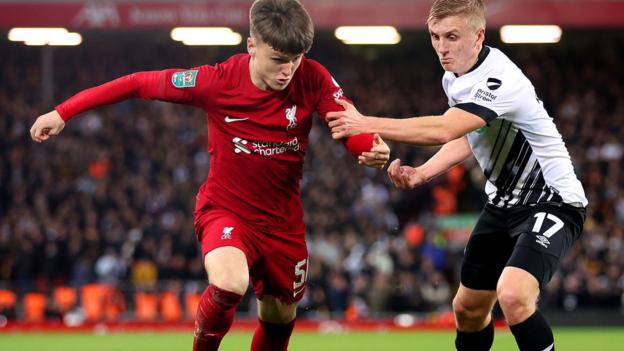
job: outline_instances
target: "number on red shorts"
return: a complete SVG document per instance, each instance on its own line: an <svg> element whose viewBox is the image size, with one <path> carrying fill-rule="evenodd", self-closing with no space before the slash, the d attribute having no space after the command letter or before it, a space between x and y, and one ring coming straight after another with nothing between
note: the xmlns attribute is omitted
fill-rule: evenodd
<svg viewBox="0 0 624 351"><path fill-rule="evenodd" d="M295 266L295 276L299 278L298 281L294 281L293 284L293 297L297 297L295 296L300 293L304 289L299 289L305 284L307 277L307 271L306 273L308 260L307 258L298 262Z"/></svg>

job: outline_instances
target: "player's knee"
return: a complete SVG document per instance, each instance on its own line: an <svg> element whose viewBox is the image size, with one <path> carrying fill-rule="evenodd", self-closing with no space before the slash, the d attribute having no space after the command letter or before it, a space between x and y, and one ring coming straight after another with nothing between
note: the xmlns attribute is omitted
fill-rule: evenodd
<svg viewBox="0 0 624 351"><path fill-rule="evenodd" d="M296 315L296 307L292 308L288 307L289 308L282 308L277 310L270 314L266 319L261 317L261 319L268 322L273 323L283 324L288 323L295 319Z"/></svg>
<svg viewBox="0 0 624 351"><path fill-rule="evenodd" d="M498 286L497 293L498 301L506 318L511 325L522 321L530 316L535 311L536 305L536 301L532 296L521 289L505 286Z"/></svg>
<svg viewBox="0 0 624 351"><path fill-rule="evenodd" d="M259 302L258 317L263 321L279 324L283 324L288 323L295 319L296 315L297 303L285 304L275 298L265 296L264 300Z"/></svg>
<svg viewBox="0 0 624 351"><path fill-rule="evenodd" d="M482 304L479 304L464 297L460 296L456 296L453 300L452 305L454 313L457 319L458 323L467 322L480 321L486 318L489 313L489 307Z"/></svg>
<svg viewBox="0 0 624 351"><path fill-rule="evenodd" d="M211 284L221 289L241 295L245 294L249 285L248 278L244 279L243 278L231 277L229 279L224 277L225 278L218 279L220 278L210 279L210 284Z"/></svg>

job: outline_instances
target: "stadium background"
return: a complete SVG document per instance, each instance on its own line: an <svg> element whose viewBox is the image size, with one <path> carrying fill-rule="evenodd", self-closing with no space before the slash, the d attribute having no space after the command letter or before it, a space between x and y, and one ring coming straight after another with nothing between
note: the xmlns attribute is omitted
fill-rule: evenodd
<svg viewBox="0 0 624 351"><path fill-rule="evenodd" d="M61 137L42 145L31 142L27 132L35 118L77 91L135 71L212 64L244 50L244 46L188 47L171 40L169 30L176 25L229 25L245 36L249 1L136 1L0 1L0 70L0 316L0 351L4 331L49 328L87 328L127 324L189 326L197 296L206 284L192 225L194 195L208 171L205 118L201 111L175 105L134 100L89 112L69 123ZM302 184L310 258L308 289L298 314L312 329L377 326L385 328L452 326L450 302L458 283L458 268L465 241L483 203L483 177L474 161L467 162L424 187L409 192L392 188L384 172L359 168L338 142L332 141L321 122L312 131ZM591 204L583 236L566 257L542 297L541 305L554 325L624 325L624 164L624 69L620 61L624 48L624 1L516 1L486 1L489 10L486 43L506 51L532 81L563 135ZM315 42L309 56L326 65L347 94L364 113L402 117L441 113L447 106L440 82L442 73L423 26L429 1L386 1L382 7L373 1L322 1L303 1L318 27ZM84 35L82 45L74 47L32 47L6 40L11 26L65 26ZM394 24L402 34L401 43L391 46L346 46L333 36L334 27L347 24ZM511 24L560 24L565 32L559 44L501 44L497 28ZM392 144L392 156L418 165L437 150ZM255 320L255 301L250 293L238 309L238 320ZM212 15L170 18L162 8L182 13L182 7ZM136 15L144 8L162 16Z"/></svg>

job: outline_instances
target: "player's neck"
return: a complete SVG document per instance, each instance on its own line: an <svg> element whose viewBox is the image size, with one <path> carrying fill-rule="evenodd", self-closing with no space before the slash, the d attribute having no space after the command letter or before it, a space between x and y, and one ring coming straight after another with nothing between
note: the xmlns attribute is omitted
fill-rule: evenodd
<svg viewBox="0 0 624 351"><path fill-rule="evenodd" d="M254 57L252 55L249 60L249 71L251 80L253 85L257 87L258 89L266 91L269 90L269 86L264 82L255 69L254 61Z"/></svg>
<svg viewBox="0 0 624 351"><path fill-rule="evenodd" d="M481 54L483 50L483 45L479 50L475 52L469 61L465 69L460 72L455 72L455 74L459 77L473 70L479 61Z"/></svg>

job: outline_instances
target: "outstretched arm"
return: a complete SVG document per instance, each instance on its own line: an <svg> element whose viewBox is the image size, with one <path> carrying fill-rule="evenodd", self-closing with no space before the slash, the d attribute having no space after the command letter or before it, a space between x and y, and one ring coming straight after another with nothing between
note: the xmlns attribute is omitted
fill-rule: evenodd
<svg viewBox="0 0 624 351"><path fill-rule="evenodd" d="M151 71L139 72L127 75L98 86L81 91L56 107L55 109L65 121L82 112L101 106L114 103L132 98L138 98L152 100L159 100L180 103L190 103L193 99L193 95L191 92L194 87L186 88L177 88L172 82L172 75L198 71L184 71L177 69L169 69L161 71Z"/></svg>
<svg viewBox="0 0 624 351"><path fill-rule="evenodd" d="M81 91L56 107L55 109L37 118L30 131L32 140L39 142L44 141L60 133L68 120L80 113L100 106L114 103L131 98L138 98L154 100L160 100L181 103L194 103L193 96L190 89L180 89L174 86L172 78L177 74L184 78L183 74L196 71L184 71L177 69L171 69L160 71L149 71L130 74L98 86ZM195 79L195 74L191 77Z"/></svg>
<svg viewBox="0 0 624 351"><path fill-rule="evenodd" d="M397 187L410 189L419 186L444 173L454 166L462 162L472 155L472 151L466 137L461 137L445 144L438 152L422 165L418 167L401 166L399 159L394 160L388 168L388 174L393 184Z"/></svg>
<svg viewBox="0 0 624 351"><path fill-rule="evenodd" d="M429 116L400 119L363 116L353 105L343 101L336 101L344 107L344 111L331 112L327 114L328 124L332 131L332 138L337 139L361 133L378 133L382 138L416 145L442 145L461 137L470 132L486 125L485 120L474 114L458 108L450 108L442 116Z"/></svg>

